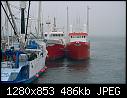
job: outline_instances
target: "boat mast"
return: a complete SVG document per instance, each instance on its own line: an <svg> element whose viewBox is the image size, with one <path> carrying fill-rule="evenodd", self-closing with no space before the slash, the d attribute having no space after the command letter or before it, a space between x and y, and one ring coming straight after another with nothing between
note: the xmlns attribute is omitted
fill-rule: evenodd
<svg viewBox="0 0 127 98"><path fill-rule="evenodd" d="M44 39L44 34L43 36L44 30L43 25L44 25L42 21L42 23L41 26L42 24L41 31L41 38ZM43 17L43 16L42 15L42 17Z"/></svg>
<svg viewBox="0 0 127 98"><path fill-rule="evenodd" d="M27 18L26 31L25 40L26 42L27 37L28 33L27 35L28 23L29 17L30 5L30 0L29 2L28 13ZM31 28L30 27L30 29L31 29Z"/></svg>
<svg viewBox="0 0 127 98"><path fill-rule="evenodd" d="M21 40L24 44L25 42L25 18L24 13L26 6L26 1L20 1L21 14Z"/></svg>
<svg viewBox="0 0 127 98"><path fill-rule="evenodd" d="M6 15L5 18L5 32L8 33L8 20ZM5 3L5 9L8 15L7 6L6 1Z"/></svg>
<svg viewBox="0 0 127 98"><path fill-rule="evenodd" d="M48 19L46 23L48 26L47 30L48 29L47 31L50 32L51 31L50 28L50 23L51 25L50 20L48 15Z"/></svg>
<svg viewBox="0 0 127 98"><path fill-rule="evenodd" d="M8 27L8 20L6 15L5 18L5 32L8 39L8 48L9 46L9 42L10 44L9 40ZM6 1L5 3L5 9L8 15L7 6ZM4 37L4 36L3 35L3 37ZM5 38L6 40L6 37Z"/></svg>
<svg viewBox="0 0 127 98"><path fill-rule="evenodd" d="M67 30L66 34L67 38L66 36L67 40L68 43L69 37L69 33L68 35L69 31L68 28L69 24L69 20L68 9L68 5L67 8Z"/></svg>
<svg viewBox="0 0 127 98"><path fill-rule="evenodd" d="M80 15L79 17L79 31L81 31L81 26L80 19Z"/></svg>
<svg viewBox="0 0 127 98"><path fill-rule="evenodd" d="M87 25L85 23L83 26L83 31L86 32L87 32L86 27L87 29Z"/></svg>
<svg viewBox="0 0 127 98"><path fill-rule="evenodd" d="M53 31L56 32L56 21L54 16L54 22L53 27Z"/></svg>
<svg viewBox="0 0 127 98"><path fill-rule="evenodd" d="M40 35L41 29L40 31L41 23L41 1L39 1L38 4L39 4L38 11L38 26L37 35L38 39L39 37L41 34Z"/></svg>
<svg viewBox="0 0 127 98"><path fill-rule="evenodd" d="M72 25L70 25L70 33L72 33L73 32L72 27Z"/></svg>
<svg viewBox="0 0 127 98"><path fill-rule="evenodd" d="M86 22L87 26L87 33L89 33L89 9L90 9L88 5L87 8L87 24Z"/></svg>
<svg viewBox="0 0 127 98"><path fill-rule="evenodd" d="M44 35L43 34L44 31L43 24L44 26L43 21L43 8L42 10L42 17L41 30L41 38L44 39Z"/></svg>

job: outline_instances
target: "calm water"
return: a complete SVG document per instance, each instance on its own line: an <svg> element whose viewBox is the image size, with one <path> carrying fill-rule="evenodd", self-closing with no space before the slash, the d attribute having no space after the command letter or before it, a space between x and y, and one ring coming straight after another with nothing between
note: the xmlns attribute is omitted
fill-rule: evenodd
<svg viewBox="0 0 127 98"><path fill-rule="evenodd" d="M116 83L120 83L124 84L126 82L125 78L126 68L125 64L126 62L126 58L125 53L126 55L125 49L126 47L125 42L125 38L115 37L110 38L100 37L93 37L95 38L90 38L91 44L91 56L89 60L85 61L72 61L65 58L66 59L56 60L58 61L47 62L46 65L48 67L47 72L42 75L39 79L34 82L35 83L39 84L48 83L58 83L56 84L63 83L78 83L89 84L95 83L93 84L104 83L112 83L112 84Z"/></svg>

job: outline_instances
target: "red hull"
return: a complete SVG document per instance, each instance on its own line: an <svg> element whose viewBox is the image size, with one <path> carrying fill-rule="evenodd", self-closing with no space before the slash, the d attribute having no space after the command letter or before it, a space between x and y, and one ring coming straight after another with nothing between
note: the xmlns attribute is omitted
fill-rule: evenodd
<svg viewBox="0 0 127 98"><path fill-rule="evenodd" d="M48 46L46 47L48 52L48 56L46 60L55 60L63 57L64 56L64 52L65 46L60 44L55 44L51 46Z"/></svg>
<svg viewBox="0 0 127 98"><path fill-rule="evenodd" d="M72 59L77 60L81 60L88 59L90 56L90 43L88 42L81 42L77 43L75 42L71 42L69 43L68 43L66 48L67 50L67 56Z"/></svg>

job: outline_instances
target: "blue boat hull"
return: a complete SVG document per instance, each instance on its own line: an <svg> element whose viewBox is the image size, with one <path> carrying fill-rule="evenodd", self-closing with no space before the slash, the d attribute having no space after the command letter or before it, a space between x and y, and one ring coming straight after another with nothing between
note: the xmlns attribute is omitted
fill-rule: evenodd
<svg viewBox="0 0 127 98"><path fill-rule="evenodd" d="M46 70L46 68L42 69L45 71L41 72L41 71L37 73L38 76L34 75L34 76L28 79L19 80L18 82L18 80L14 81L1 81L1 83L31 83L39 78L40 75L41 76Z"/></svg>

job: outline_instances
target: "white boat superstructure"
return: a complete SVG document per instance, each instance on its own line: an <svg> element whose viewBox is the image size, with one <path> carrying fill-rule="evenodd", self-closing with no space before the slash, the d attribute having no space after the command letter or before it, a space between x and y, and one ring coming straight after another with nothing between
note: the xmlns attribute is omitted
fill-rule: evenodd
<svg viewBox="0 0 127 98"><path fill-rule="evenodd" d="M46 45L45 43L37 46L39 47L36 49L35 49L31 46L30 48L30 46L23 51L18 50L14 50L14 51L9 50L8 55L9 58L9 55L12 56L13 58L14 54L16 56L16 60L12 60L11 57L10 58L11 60L10 60L2 62L1 63L1 81L6 82L13 83L22 82L26 82L33 81L31 80L38 77L40 73L44 72L45 68L46 70L45 63L46 57L47 55L46 48L43 48L47 46ZM7 51L5 51L6 53L7 55Z"/></svg>
<svg viewBox="0 0 127 98"><path fill-rule="evenodd" d="M41 43L36 39L28 39L27 29L25 33L25 24L24 11L26 7L26 1L21 1L21 34L18 33L16 29L16 25L14 25L14 28L12 24L11 24L14 30L14 33L16 37L17 41L13 42L13 45L6 49L7 50L2 51L2 59L3 57L1 64L1 81L7 83L15 83L30 82L37 78L40 74L40 73L44 72L47 67L45 66L45 62L47 54L46 45L44 41L42 39ZM29 0L28 17L29 19L29 14L30 2ZM10 13L12 17L11 9L8 7ZM8 1L6 1L7 5L7 7L8 5ZM13 21L13 24L15 24L15 21ZM5 8L2 5L3 9ZM27 18L27 22L28 24L28 20ZM7 13L6 16L8 16ZM6 11L5 12L6 14ZM27 25L26 27L27 28Z"/></svg>
<svg viewBox="0 0 127 98"><path fill-rule="evenodd" d="M44 37L47 41L47 43L62 44L63 45L67 44L65 42L65 37L64 32L45 32L44 35Z"/></svg>

